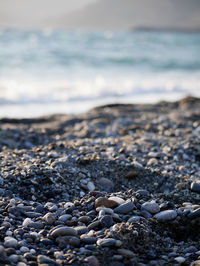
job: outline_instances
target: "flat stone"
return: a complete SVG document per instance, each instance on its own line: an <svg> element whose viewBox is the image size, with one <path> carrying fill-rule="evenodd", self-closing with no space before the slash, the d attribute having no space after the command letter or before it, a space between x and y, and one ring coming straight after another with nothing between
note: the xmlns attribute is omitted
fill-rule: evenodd
<svg viewBox="0 0 200 266"><path fill-rule="evenodd" d="M96 199L95 202L95 207L97 208L101 206L103 206L109 208L114 208L118 206L119 204L116 202L112 200L107 199L109 198L104 197L100 197Z"/></svg>
<svg viewBox="0 0 200 266"><path fill-rule="evenodd" d="M177 212L174 210L167 210L163 211L154 215L154 218L161 222L168 221L175 219L177 216Z"/></svg>
<svg viewBox="0 0 200 266"><path fill-rule="evenodd" d="M73 228L65 226L61 227L60 227L52 229L49 234L49 238L55 238L61 236L75 236L77 235L77 231Z"/></svg>
<svg viewBox="0 0 200 266"><path fill-rule="evenodd" d="M122 214L124 214L128 213L134 209L135 205L134 206L133 202L129 201L130 202L126 202L120 205L116 208L115 207L114 212Z"/></svg>
<svg viewBox="0 0 200 266"><path fill-rule="evenodd" d="M116 240L112 238L108 238L104 239L98 239L97 241L97 245L103 247L108 247L115 246L116 242Z"/></svg>
<svg viewBox="0 0 200 266"><path fill-rule="evenodd" d="M191 191L195 192L200 193L200 183L194 182L192 182L190 186Z"/></svg>
<svg viewBox="0 0 200 266"><path fill-rule="evenodd" d="M141 209L144 210L145 210L151 213L151 214L155 214L159 212L160 211L160 207L159 206L156 202L152 201L150 202L146 202L142 204Z"/></svg>

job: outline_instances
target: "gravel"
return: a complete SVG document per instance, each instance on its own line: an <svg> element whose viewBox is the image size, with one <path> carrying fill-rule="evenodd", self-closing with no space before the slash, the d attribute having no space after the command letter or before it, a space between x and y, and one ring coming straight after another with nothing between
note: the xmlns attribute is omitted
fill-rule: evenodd
<svg viewBox="0 0 200 266"><path fill-rule="evenodd" d="M79 115L56 115L33 119L0 119L0 265L22 266L29 265L89 265L93 266L108 265L198 265L200 257L199 231L200 203L200 133L200 99L189 97L173 103L163 102L153 105L129 105L117 104L98 107Z"/></svg>

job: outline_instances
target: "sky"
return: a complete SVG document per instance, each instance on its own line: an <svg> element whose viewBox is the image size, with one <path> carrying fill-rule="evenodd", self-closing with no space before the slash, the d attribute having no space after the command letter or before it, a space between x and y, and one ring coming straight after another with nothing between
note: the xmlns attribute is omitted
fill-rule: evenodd
<svg viewBox="0 0 200 266"><path fill-rule="evenodd" d="M85 7L86 6L91 3L93 3L97 0L0 0L0 26L17 27L40 27L47 26L49 20L51 19L58 18L71 12Z"/></svg>
<svg viewBox="0 0 200 266"><path fill-rule="evenodd" d="M0 0L0 27L31 28L65 28L92 29L115 30L127 30L136 27L169 28L188 29L186 30L195 29L200 30L200 0L117 0Z"/></svg>

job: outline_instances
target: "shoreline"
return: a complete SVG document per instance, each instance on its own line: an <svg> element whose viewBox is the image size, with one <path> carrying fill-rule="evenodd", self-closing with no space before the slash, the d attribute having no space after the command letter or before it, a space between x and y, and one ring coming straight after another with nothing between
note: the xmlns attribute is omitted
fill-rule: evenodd
<svg viewBox="0 0 200 266"><path fill-rule="evenodd" d="M0 264L25 266L26 265L89 265L93 266L106 265L122 266L127 265L197 265L192 263L199 261L200 247L198 238L200 210L200 151L199 147L200 137L200 98L187 97L175 102L160 102L156 104L112 104L94 108L85 113L77 115L53 115L27 119L1 118L0 124Z"/></svg>

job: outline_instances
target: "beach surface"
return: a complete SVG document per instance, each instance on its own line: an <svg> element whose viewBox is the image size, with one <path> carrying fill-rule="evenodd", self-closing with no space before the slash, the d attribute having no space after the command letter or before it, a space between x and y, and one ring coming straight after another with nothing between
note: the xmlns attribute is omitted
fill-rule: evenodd
<svg viewBox="0 0 200 266"><path fill-rule="evenodd" d="M200 222L200 99L188 97L176 102L160 102L156 104L135 105L131 104L117 104L101 106L79 115L55 115L28 119L18 119L4 118L0 119L0 265L32 265L88 265L92 266L107 265L121 266L126 265L200 265L200 246L199 242Z"/></svg>

